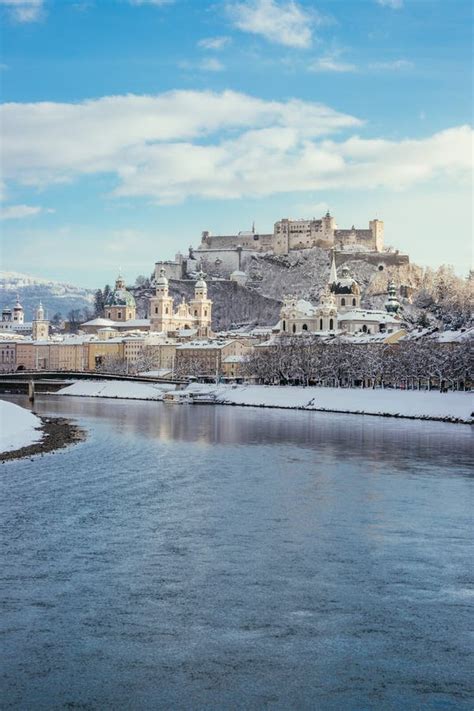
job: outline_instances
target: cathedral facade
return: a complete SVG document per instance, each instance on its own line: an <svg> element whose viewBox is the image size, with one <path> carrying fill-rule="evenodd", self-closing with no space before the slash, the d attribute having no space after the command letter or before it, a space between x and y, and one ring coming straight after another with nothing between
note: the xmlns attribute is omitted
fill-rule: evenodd
<svg viewBox="0 0 474 711"><path fill-rule="evenodd" d="M164 267L161 267L159 276L155 282L155 296L150 299L150 331L161 332L168 334L180 331L195 330L198 338L208 338L211 334L212 302L207 295L207 285L202 272L199 273L195 286L194 298L187 303L184 299L175 310L173 300L169 293L169 286Z"/></svg>

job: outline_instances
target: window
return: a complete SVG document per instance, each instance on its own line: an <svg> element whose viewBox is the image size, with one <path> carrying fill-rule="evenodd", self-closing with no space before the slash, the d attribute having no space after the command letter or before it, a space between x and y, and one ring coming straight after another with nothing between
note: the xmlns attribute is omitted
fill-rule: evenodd
<svg viewBox="0 0 474 711"><path fill-rule="evenodd" d="M323 319L320 319L319 323L319 327L322 332L323 329Z"/></svg>
<svg viewBox="0 0 474 711"><path fill-rule="evenodd" d="M356 306L356 300L354 297L352 300L352 305L355 306Z"/></svg>
<svg viewBox="0 0 474 711"><path fill-rule="evenodd" d="M308 329L308 328L307 324L303 324L302 329L303 331L307 331Z"/></svg>
<svg viewBox="0 0 474 711"><path fill-rule="evenodd" d="M159 313L158 312L158 307L155 307L155 314Z"/></svg>
<svg viewBox="0 0 474 711"><path fill-rule="evenodd" d="M329 322L329 330L333 330L334 326L334 323L332 317Z"/></svg>
<svg viewBox="0 0 474 711"><path fill-rule="evenodd" d="M169 312L169 310L167 306L165 309L165 313L168 314Z"/></svg>
<svg viewBox="0 0 474 711"><path fill-rule="evenodd" d="M204 311L204 316L207 317L207 310Z"/></svg>
<svg viewBox="0 0 474 711"><path fill-rule="evenodd" d="M197 309L195 309L194 312L194 316L197 317L198 313Z"/></svg>
<svg viewBox="0 0 474 711"><path fill-rule="evenodd" d="M345 306L346 304L345 298L342 298L341 301L341 306Z"/></svg>
<svg viewBox="0 0 474 711"><path fill-rule="evenodd" d="M292 332L295 333L296 333L296 326L294 323L292 327Z"/></svg>
<svg viewBox="0 0 474 711"><path fill-rule="evenodd" d="M282 326L282 330L285 331L286 331L286 323L287 322L283 321Z"/></svg>

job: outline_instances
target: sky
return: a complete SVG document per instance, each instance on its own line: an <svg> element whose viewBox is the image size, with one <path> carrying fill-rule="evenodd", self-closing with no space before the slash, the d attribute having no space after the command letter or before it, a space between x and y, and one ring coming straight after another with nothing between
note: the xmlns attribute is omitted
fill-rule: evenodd
<svg viewBox="0 0 474 711"><path fill-rule="evenodd" d="M230 235L255 225L258 232L271 232L275 221L284 217L321 217L329 208L339 227L366 227L372 218L384 219L386 244L409 254L413 262L434 267L448 262L463 276L472 263L472 7L465 0L0 0L1 48L0 66L2 147L0 192L1 268L94 288L113 281L120 269L131 284L138 274L150 275L155 262L199 244L202 230Z"/></svg>

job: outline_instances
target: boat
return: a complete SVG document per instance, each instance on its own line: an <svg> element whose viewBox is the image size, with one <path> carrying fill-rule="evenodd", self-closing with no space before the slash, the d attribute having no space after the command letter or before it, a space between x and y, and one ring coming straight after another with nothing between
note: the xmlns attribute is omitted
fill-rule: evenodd
<svg viewBox="0 0 474 711"><path fill-rule="evenodd" d="M189 403L192 401L189 393L182 391L171 391L164 394L163 402L167 404L184 404Z"/></svg>
<svg viewBox="0 0 474 711"><path fill-rule="evenodd" d="M209 393L194 393L191 399L192 404L201 404L207 405L211 404L213 405L218 404L217 398L215 394Z"/></svg>

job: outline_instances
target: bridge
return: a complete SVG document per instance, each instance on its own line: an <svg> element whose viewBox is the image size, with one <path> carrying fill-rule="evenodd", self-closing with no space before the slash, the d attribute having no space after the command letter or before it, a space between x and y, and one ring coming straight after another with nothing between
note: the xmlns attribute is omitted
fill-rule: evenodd
<svg viewBox="0 0 474 711"><path fill-rule="evenodd" d="M54 392L78 380L86 380L105 381L109 380L131 382L174 384L178 386L187 384L188 380L180 379L169 379L152 376L146 376L120 375L104 373L77 371L19 371L12 373L0 373L0 392L21 393L28 392L32 381L36 392Z"/></svg>

